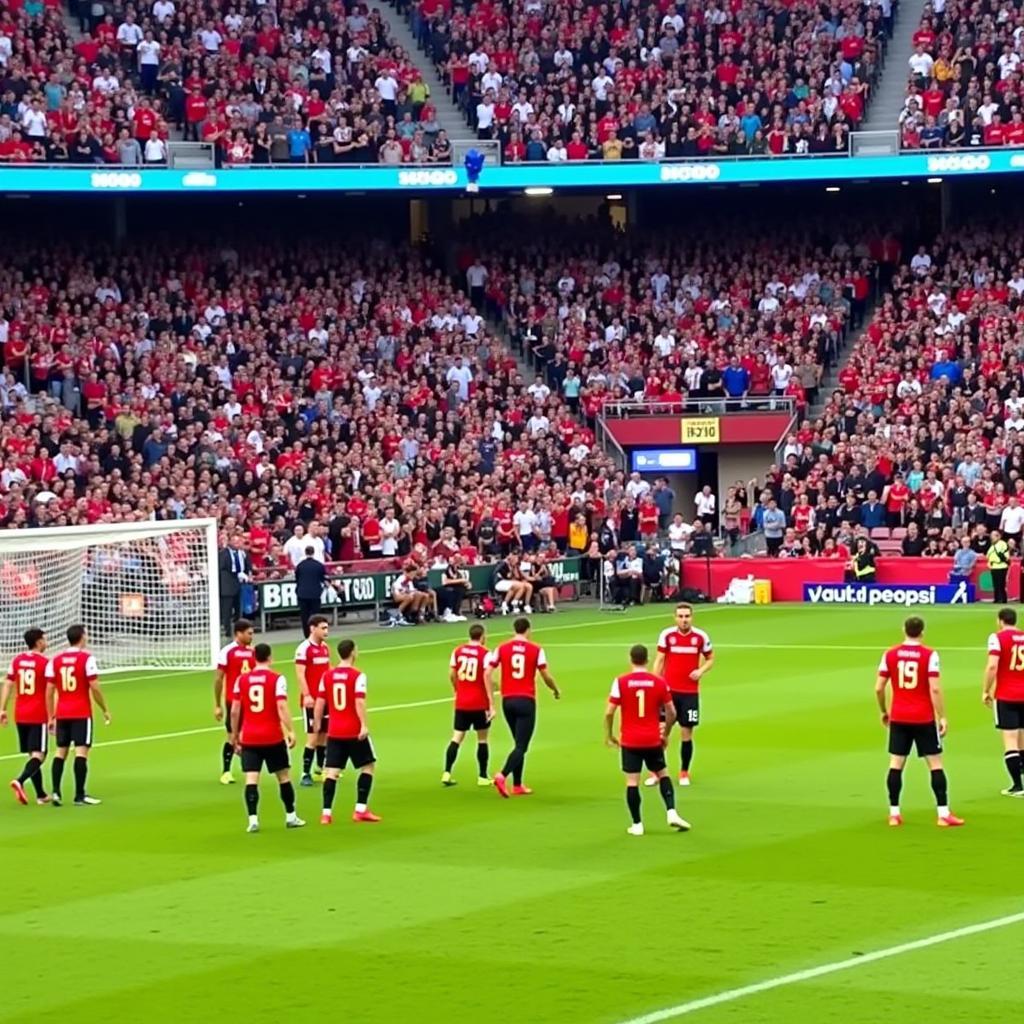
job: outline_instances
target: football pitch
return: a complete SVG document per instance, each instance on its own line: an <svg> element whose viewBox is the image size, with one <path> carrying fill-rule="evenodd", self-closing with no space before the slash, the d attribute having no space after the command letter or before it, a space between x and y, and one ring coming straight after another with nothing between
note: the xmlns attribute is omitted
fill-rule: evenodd
<svg viewBox="0 0 1024 1024"><path fill-rule="evenodd" d="M466 626L357 632L379 765L370 805L384 820L378 825L352 824L353 772L340 781L333 828L318 825L319 789L298 789L298 809L308 828L286 832L275 784L263 782L260 835L246 835L241 785L218 785L223 729L212 720L211 673L118 675L105 681L114 725L98 729L89 788L105 802L97 808L0 806L0 1021L29 1023L61 1016L77 1021L281 1021L293 1013L379 1024L410 1021L635 1024L686 1018L706 1024L842 1020L845 1024L875 1024L898 1007L944 1023L998 1018L1007 998L1004 970L1024 961L1024 899L1017 884L1024 831L1024 801L1006 799L1000 737L980 697L986 638L995 626L993 607L925 608L926 642L940 650L950 729L945 748L952 809L968 821L965 829L937 829L926 768L913 758L905 775L902 830L887 828L885 740L872 692L880 652L900 639L903 609L698 607L694 624L710 632L718 664L704 681L691 789L677 790L679 811L695 827L686 835L668 831L657 790L643 790L647 836L630 838L618 753L602 743L602 716L609 687L633 642L654 643L673 612L666 604L615 615L580 609L533 621L563 695L559 703L539 687L539 725L525 773L535 795L506 801L475 783L474 739L467 739L450 790L439 784L451 723L447 660ZM0 730L0 780L17 774L16 734ZM511 746L503 722L492 733L492 772ZM275 664L292 679L293 641L275 644ZM490 644L511 634L511 619L488 622ZM673 778L679 766L675 733L669 753Z"/></svg>

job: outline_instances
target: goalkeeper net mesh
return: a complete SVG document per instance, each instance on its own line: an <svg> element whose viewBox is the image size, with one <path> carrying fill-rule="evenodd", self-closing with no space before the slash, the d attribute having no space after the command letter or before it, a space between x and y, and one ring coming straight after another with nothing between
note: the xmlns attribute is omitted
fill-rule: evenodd
<svg viewBox="0 0 1024 1024"><path fill-rule="evenodd" d="M174 523L126 524L130 527L68 527L54 530L0 531L0 645L5 660L24 649L23 633L33 625L46 631L52 649L63 646L68 625L83 623L88 631L88 647L96 656L102 673L144 667L205 668L212 664L215 631L210 630L213 611L210 546L217 540L204 521Z"/></svg>

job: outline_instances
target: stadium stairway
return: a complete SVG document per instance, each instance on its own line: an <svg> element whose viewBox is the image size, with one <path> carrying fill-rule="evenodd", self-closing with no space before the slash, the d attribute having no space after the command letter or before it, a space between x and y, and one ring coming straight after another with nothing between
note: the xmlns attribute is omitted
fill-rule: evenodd
<svg viewBox="0 0 1024 1024"><path fill-rule="evenodd" d="M861 131L897 130L898 119L904 105L908 75L908 61L913 51L912 39L928 0L901 0L897 8L894 26L894 35L887 49L884 71L877 85L865 120L861 126Z"/></svg>
<svg viewBox="0 0 1024 1024"><path fill-rule="evenodd" d="M389 3L378 8L386 19L392 40L400 45L413 59L430 91L431 99L436 107L438 125L445 130L451 142L471 142L477 139L461 112L453 103L447 88L435 69L432 60L417 43L407 19L396 7Z"/></svg>
<svg viewBox="0 0 1024 1024"><path fill-rule="evenodd" d="M812 421L820 416L833 392L839 388L838 376L848 362L856 343L866 330L872 320L875 304L872 300L866 307L863 321L859 328L848 333L839 351L837 361L823 376L818 391L818 401L807 410L807 418Z"/></svg>

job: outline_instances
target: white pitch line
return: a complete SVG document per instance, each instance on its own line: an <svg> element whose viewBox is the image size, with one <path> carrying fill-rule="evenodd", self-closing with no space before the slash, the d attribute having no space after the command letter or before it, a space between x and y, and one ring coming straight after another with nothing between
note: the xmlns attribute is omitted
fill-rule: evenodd
<svg viewBox="0 0 1024 1024"><path fill-rule="evenodd" d="M959 928L872 952L740 987L626 1020L620 1024L656 1024L783 987L808 981L964 938L1015 925L1024 922L1024 912L1022 912Z"/></svg>
<svg viewBox="0 0 1024 1024"><path fill-rule="evenodd" d="M223 724L217 726L159 734L119 739L97 744L104 750L111 747L131 745L147 742L167 740L214 733L225 733L225 728ZM453 698L449 696L442 698L368 708L370 713L402 710L451 703ZM0 761L24 760L25 754L17 754L0 756ZM303 715L292 716L294 721L300 721Z"/></svg>

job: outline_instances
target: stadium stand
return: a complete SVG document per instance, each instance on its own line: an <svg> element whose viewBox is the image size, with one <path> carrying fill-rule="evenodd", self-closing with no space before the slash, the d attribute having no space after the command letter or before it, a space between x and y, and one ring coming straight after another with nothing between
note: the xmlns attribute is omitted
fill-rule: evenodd
<svg viewBox="0 0 1024 1024"><path fill-rule="evenodd" d="M1021 116L1020 75L1021 54L1019 20L1008 10L994 17L982 3L956 0L947 4L926 4L920 24L913 35L914 51L909 59L907 98L900 116L903 148L986 147L1024 144L1024 121Z"/></svg>
<svg viewBox="0 0 1024 1024"><path fill-rule="evenodd" d="M58 6L26 5L6 10L0 23L0 95L0 161L137 165L166 163L170 137L213 144L219 164L230 166L282 163L449 163L451 147L437 125L429 91L409 55L391 41L380 9L329 1L307 9L250 2L205 4L159 0L139 12L92 14L93 5L81 0L81 39L71 41Z"/></svg>
<svg viewBox="0 0 1024 1024"><path fill-rule="evenodd" d="M882 14L882 5L864 5L847 0L827 7L802 1L787 3L760 0L707 6L694 0L669 7L617 11L594 5L581 14L565 3L543 4L529 0L487 1L453 7L448 0L419 0L409 8L413 29L481 139L499 139L506 160L562 160L847 153L849 132L859 125L882 65L892 19Z"/></svg>

